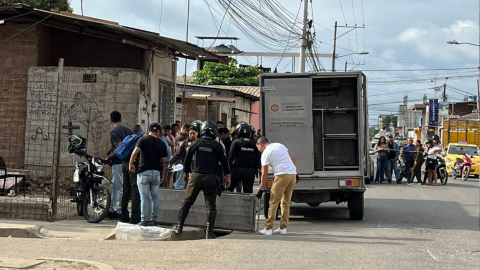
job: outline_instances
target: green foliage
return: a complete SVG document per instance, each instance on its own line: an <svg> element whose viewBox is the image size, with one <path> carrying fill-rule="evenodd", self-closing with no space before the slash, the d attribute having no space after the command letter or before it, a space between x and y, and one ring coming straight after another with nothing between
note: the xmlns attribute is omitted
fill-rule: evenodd
<svg viewBox="0 0 480 270"><path fill-rule="evenodd" d="M372 138L378 133L379 129L375 127L369 127L369 138Z"/></svg>
<svg viewBox="0 0 480 270"><path fill-rule="evenodd" d="M387 130L387 127L388 129L390 123L393 123L393 125L396 129L397 126L398 116L394 115L385 115L381 117L383 122L382 127L383 130Z"/></svg>
<svg viewBox="0 0 480 270"><path fill-rule="evenodd" d="M7 4L7 5L16 4L22 4L30 6L35 8L49 11L52 9L69 12L72 14L73 10L70 5L70 0L0 0L0 5Z"/></svg>
<svg viewBox="0 0 480 270"><path fill-rule="evenodd" d="M202 85L225 85L248 86L259 86L259 81L257 76L263 72L262 70L257 67L253 66L247 67L237 67L237 62L233 59L228 65L224 64L210 62L206 62L203 69L199 71L193 72L194 79L192 83Z"/></svg>

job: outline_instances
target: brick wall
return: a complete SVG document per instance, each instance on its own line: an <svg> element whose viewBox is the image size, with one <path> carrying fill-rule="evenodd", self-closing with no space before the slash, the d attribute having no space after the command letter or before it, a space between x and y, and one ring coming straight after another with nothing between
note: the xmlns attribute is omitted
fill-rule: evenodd
<svg viewBox="0 0 480 270"><path fill-rule="evenodd" d="M38 29L29 25L2 25L0 28L0 154L5 160L8 167L22 167L24 158L24 142L23 138L25 130L26 106L27 72L29 67L37 65L38 59Z"/></svg>

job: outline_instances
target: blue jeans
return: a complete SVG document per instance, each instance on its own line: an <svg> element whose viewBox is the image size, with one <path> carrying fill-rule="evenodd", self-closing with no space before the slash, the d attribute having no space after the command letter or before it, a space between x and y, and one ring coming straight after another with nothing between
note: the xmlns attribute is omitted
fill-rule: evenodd
<svg viewBox="0 0 480 270"><path fill-rule="evenodd" d="M392 169L393 169L395 174L395 178L396 178L398 182L398 180L400 177L397 162L395 159L387 159L386 165L387 175L387 180L390 181L392 180Z"/></svg>
<svg viewBox="0 0 480 270"><path fill-rule="evenodd" d="M386 164L387 162L387 157L385 156L377 156L377 170L375 178L375 182L383 182L385 181L384 177Z"/></svg>
<svg viewBox="0 0 480 270"><path fill-rule="evenodd" d="M159 189L160 181L160 172L155 170L150 170L141 173L137 175L137 183L141 199L141 221L156 221L158 217L159 205L158 193ZM152 212L151 219L147 218L150 202L149 203L150 197L153 204L152 208Z"/></svg>
<svg viewBox="0 0 480 270"><path fill-rule="evenodd" d="M112 190L111 197L112 197L109 212L116 212L119 214L123 213L122 212L122 208L117 205L121 202L123 194L123 177L122 164L116 164L112 166L112 172L113 176L111 186Z"/></svg>
<svg viewBox="0 0 480 270"><path fill-rule="evenodd" d="M182 190L186 189L186 184L183 178L184 178L184 173L183 169L179 171L177 171L177 178L174 185L175 189Z"/></svg>

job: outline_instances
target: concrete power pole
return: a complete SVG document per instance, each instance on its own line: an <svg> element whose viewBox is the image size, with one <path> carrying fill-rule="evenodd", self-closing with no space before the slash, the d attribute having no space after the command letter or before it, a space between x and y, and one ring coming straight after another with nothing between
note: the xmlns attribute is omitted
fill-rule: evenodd
<svg viewBox="0 0 480 270"><path fill-rule="evenodd" d="M299 67L299 73L303 73L305 72L306 52L308 41L307 31L308 21L308 1L310 0L303 0L304 2L303 18L302 25L302 36L300 52Z"/></svg>
<svg viewBox="0 0 480 270"><path fill-rule="evenodd" d="M333 50L332 61L332 72L335 72L335 60L336 48L337 32L337 21L335 21L334 38ZM346 71L347 69L347 63L346 61L345 70Z"/></svg>

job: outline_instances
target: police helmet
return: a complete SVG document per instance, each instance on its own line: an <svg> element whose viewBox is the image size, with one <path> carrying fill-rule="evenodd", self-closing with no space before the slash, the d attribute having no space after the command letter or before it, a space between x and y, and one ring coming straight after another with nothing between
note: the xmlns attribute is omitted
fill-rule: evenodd
<svg viewBox="0 0 480 270"><path fill-rule="evenodd" d="M197 120L193 121L191 126L197 127L196 128L198 133L199 130L200 132L203 122L200 120Z"/></svg>
<svg viewBox="0 0 480 270"><path fill-rule="evenodd" d="M69 153L74 153L76 149L77 150L80 150L86 148L86 138L79 134L74 134L76 135L70 135L68 136L69 148L68 146Z"/></svg>
<svg viewBox="0 0 480 270"><path fill-rule="evenodd" d="M201 126L200 132L200 136L203 138L204 136L209 138L214 139L217 137L217 132L218 126L212 121L205 121Z"/></svg>
<svg viewBox="0 0 480 270"><path fill-rule="evenodd" d="M251 125L249 125L251 130L251 134L254 135L256 134L256 130L254 126L250 124Z"/></svg>
<svg viewBox="0 0 480 270"><path fill-rule="evenodd" d="M252 131L250 126L249 124L244 122L239 122L241 123L238 123L235 129L236 133L239 138L249 138L251 134Z"/></svg>

